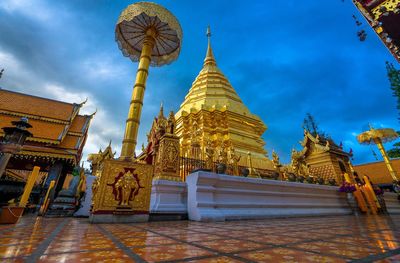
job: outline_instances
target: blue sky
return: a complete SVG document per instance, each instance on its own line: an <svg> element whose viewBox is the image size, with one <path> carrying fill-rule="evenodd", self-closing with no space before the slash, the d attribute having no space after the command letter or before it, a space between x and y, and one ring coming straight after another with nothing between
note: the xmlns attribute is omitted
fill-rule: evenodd
<svg viewBox="0 0 400 263"><path fill-rule="evenodd" d="M160 103L164 102L165 111L177 111L191 85L201 68L206 50L206 25L211 25L213 49L218 64L248 108L265 122L268 128L263 137L269 154L274 149L284 162L289 162L291 148L300 148L299 141L303 138L302 123L307 112L313 114L321 129L330 135L338 144L342 141L345 149L353 148L354 154L354 163L362 163L375 160L370 147L358 145L355 137L369 122L378 127L390 127L398 129L396 102L391 93L385 67L385 61L395 62L385 47L369 28L349 0L317 1L313 0L295 1L167 1L157 1L168 9L180 20L184 35L182 49L179 59L171 65L158 68L151 68L146 91L138 147L144 142L153 118L157 114ZM137 66L121 54L114 40L115 23L120 13L131 1L99 0L66 0L62 1L30 0L0 0L0 68L6 68L0 83L1 88L72 102L81 102L88 96L88 102L80 113L91 113L98 109L90 130L90 134L84 153L98 152L99 147L105 148L110 138L119 154L128 107ZM356 35L357 29L352 14L358 15L368 35L366 42L360 42Z"/></svg>

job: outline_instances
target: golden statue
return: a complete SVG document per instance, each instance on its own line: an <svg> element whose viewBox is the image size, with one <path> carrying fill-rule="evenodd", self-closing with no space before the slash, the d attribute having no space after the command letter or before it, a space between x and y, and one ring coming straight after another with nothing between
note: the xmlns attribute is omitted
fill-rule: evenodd
<svg viewBox="0 0 400 263"><path fill-rule="evenodd" d="M235 149L231 146L229 149L229 164L232 168L233 175L240 175L239 172L239 164L238 164L241 158L241 156L236 154L235 151Z"/></svg>
<svg viewBox="0 0 400 263"><path fill-rule="evenodd" d="M92 187L92 204L94 199L95 200L96 195L98 191L100 183L100 176L95 176L97 177L93 180Z"/></svg>
<svg viewBox="0 0 400 263"><path fill-rule="evenodd" d="M175 134L176 120L175 122L174 112L172 111L171 110L168 118L167 123L166 133L171 134Z"/></svg>
<svg viewBox="0 0 400 263"><path fill-rule="evenodd" d="M293 149L292 151L291 162L291 167L293 171L296 175L301 176L308 177L310 174L309 168L305 161L304 157L301 152L297 152L297 151Z"/></svg>
<svg viewBox="0 0 400 263"><path fill-rule="evenodd" d="M117 199L120 203L121 206L129 206L129 202L131 198L131 194L138 190L139 186L132 173L131 172L127 172L116 182L115 187L117 190Z"/></svg>
<svg viewBox="0 0 400 263"><path fill-rule="evenodd" d="M218 155L218 163L227 164L228 159L227 154L225 147L225 146L222 142L221 144Z"/></svg>
<svg viewBox="0 0 400 263"><path fill-rule="evenodd" d="M206 169L213 170L214 163L214 156L215 152L213 147L212 144L211 140L207 139L207 143L205 149L205 163Z"/></svg>
<svg viewBox="0 0 400 263"><path fill-rule="evenodd" d="M280 159L278 155L275 151L272 151L272 157L273 157L272 161L274 165L274 167L277 171L281 165L280 163Z"/></svg>

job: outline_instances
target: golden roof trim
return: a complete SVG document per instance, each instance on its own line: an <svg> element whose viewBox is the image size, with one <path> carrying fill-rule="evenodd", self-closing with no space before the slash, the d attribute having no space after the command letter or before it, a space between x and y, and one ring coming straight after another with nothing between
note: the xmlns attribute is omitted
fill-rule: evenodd
<svg viewBox="0 0 400 263"><path fill-rule="evenodd" d="M52 153L46 152L38 152L22 150L23 151L21 151L14 155L16 156L21 155L25 156L29 156L50 157L64 159L70 159L75 161L75 156L73 153L59 154Z"/></svg>

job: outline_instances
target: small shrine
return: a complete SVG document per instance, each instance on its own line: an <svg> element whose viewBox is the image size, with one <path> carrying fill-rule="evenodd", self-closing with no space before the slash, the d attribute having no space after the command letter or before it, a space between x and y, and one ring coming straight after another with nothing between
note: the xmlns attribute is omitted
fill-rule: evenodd
<svg viewBox="0 0 400 263"><path fill-rule="evenodd" d="M299 176L321 178L326 182L332 179L336 181L336 183L342 183L344 179L343 174L345 173L352 174L350 160L352 154L344 151L342 146L337 145L334 141L326 136L321 136L318 134L314 136L308 131L304 129L304 138L299 144L304 148L299 151L293 149L291 155L291 162L288 168L289 170Z"/></svg>

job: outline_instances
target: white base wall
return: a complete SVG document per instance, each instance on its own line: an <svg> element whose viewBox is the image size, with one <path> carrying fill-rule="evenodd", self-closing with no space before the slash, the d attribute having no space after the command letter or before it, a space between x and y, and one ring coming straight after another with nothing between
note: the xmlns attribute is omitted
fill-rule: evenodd
<svg viewBox="0 0 400 263"><path fill-rule="evenodd" d="M153 180L150 205L150 213L155 214L187 214L187 199L186 182L179 182L164 180Z"/></svg>
<svg viewBox="0 0 400 263"><path fill-rule="evenodd" d="M201 221L218 221L275 217L311 216L324 215L345 215L353 213L347 203L346 194L338 192L338 187L330 186L270 180L224 175L200 171L187 176L188 194L188 214L190 220Z"/></svg>
<svg viewBox="0 0 400 263"><path fill-rule="evenodd" d="M384 194L384 199L386 204L387 210L389 214L400 214L400 201L396 198L398 198L398 195L396 193L386 192Z"/></svg>
<svg viewBox="0 0 400 263"><path fill-rule="evenodd" d="M90 215L90 211L92 200L92 186L93 182L96 177L90 174L85 174L86 178L86 188L84 200L82 200L81 205L81 207L75 212L74 216L77 217L89 217Z"/></svg>

